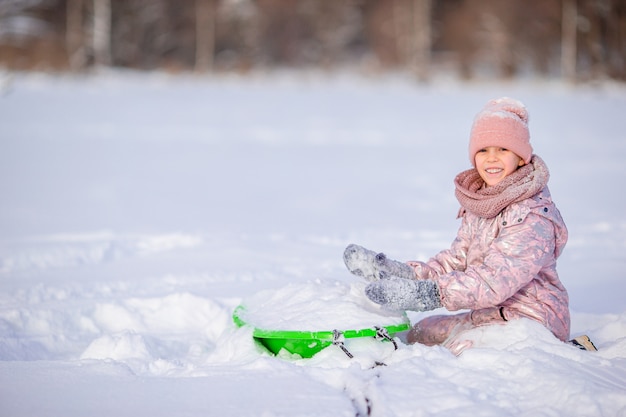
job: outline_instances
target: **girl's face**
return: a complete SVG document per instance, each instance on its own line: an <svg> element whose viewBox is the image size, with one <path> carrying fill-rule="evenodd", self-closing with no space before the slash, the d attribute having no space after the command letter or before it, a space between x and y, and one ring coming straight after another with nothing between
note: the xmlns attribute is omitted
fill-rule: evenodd
<svg viewBox="0 0 626 417"><path fill-rule="evenodd" d="M521 158L513 152L504 148L494 146L490 146L479 150L474 157L476 168L482 178L485 182L487 186L493 186L497 184L519 167L525 164Z"/></svg>

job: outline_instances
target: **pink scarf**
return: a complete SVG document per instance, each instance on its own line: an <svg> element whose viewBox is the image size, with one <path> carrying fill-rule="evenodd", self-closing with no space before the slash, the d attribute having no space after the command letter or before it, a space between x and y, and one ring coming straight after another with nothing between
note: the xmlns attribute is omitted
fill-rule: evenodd
<svg viewBox="0 0 626 417"><path fill-rule="evenodd" d="M492 218L498 215L503 209L511 204L533 196L542 190L547 184L549 177L549 171L543 160L534 154L530 163L519 168L493 187L487 187L476 169L472 169L461 172L455 179L455 194L462 208L484 218Z"/></svg>

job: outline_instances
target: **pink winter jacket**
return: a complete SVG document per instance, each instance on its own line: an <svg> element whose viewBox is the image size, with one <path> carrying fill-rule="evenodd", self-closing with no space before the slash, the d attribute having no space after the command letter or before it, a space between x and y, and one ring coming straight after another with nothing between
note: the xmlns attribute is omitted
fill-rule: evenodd
<svg viewBox="0 0 626 417"><path fill-rule="evenodd" d="M524 317L540 322L563 341L569 339L570 321L567 292L560 281L556 269L556 260L566 244L568 234L565 224L546 187L535 196L508 206L496 217L488 219L479 217L465 210L461 211L462 222L456 238L449 249L441 252L426 262L412 262L418 278L434 280L438 284L443 306L450 311L465 309L476 310L491 307L504 307L500 310L506 320Z"/></svg>

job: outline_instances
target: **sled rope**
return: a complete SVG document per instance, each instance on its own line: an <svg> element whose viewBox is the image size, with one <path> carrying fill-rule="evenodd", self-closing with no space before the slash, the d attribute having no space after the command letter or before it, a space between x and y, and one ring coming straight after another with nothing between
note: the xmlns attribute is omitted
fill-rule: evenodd
<svg viewBox="0 0 626 417"><path fill-rule="evenodd" d="M345 345L345 338L342 332L336 329L332 331L333 337L332 345L338 346L348 357L352 359L355 356L349 351ZM398 348L397 342L391 337L387 329L383 327L375 326L373 328L375 331L375 336L374 336L376 340L385 340L390 341L393 345L395 350L399 349ZM384 363L381 365L385 365Z"/></svg>
<svg viewBox="0 0 626 417"><path fill-rule="evenodd" d="M376 332L375 338L378 340L386 340L392 342L394 346L394 350L398 350L398 346L396 342L389 334L387 329L383 327L381 327L375 326L374 329Z"/></svg>
<svg viewBox="0 0 626 417"><path fill-rule="evenodd" d="M338 346L348 357L352 359L354 357L353 356L345 346L344 342L345 338L343 337L343 333L337 330L333 330L333 340L332 344Z"/></svg>

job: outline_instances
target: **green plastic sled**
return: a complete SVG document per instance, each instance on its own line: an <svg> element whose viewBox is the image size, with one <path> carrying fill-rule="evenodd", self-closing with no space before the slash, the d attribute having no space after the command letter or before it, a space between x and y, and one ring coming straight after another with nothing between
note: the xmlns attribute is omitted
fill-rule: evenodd
<svg viewBox="0 0 626 417"><path fill-rule="evenodd" d="M358 330L342 330L314 331L276 330L260 329L253 326L253 338L269 351L276 355L283 349L293 354L297 354L303 358L311 358L320 351L338 341L338 336L344 339L367 337L390 340L396 333L408 330L411 325L406 317L404 322L400 324L376 327L366 328ZM234 311L232 317L235 324L239 327L252 324L245 322L241 316L245 311L245 306L239 305Z"/></svg>

